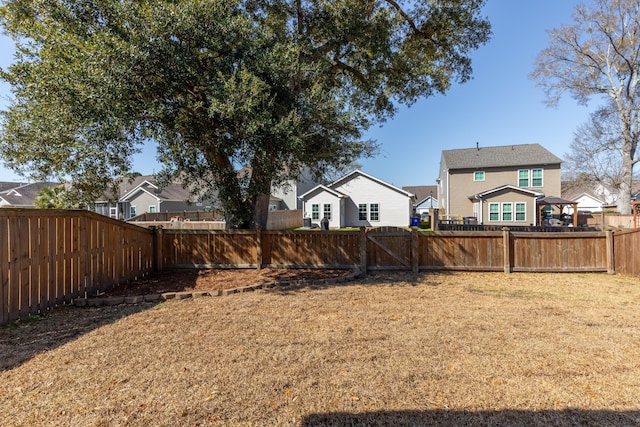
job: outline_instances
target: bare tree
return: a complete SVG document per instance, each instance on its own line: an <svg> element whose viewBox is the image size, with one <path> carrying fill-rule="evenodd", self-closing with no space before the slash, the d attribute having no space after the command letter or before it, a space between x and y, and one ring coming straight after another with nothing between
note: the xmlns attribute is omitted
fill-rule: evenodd
<svg viewBox="0 0 640 427"><path fill-rule="evenodd" d="M539 54L531 77L546 91L548 105L556 105L563 93L568 92L581 104L586 105L593 96L604 98L606 104L611 104L614 113L610 120L617 120L615 128L619 133L618 151L620 168L618 208L621 213L630 213L631 185L638 141L638 113L640 106L640 97L638 85L640 66L640 4L637 0L595 0L592 6L578 5L573 16L574 24L560 27L549 32L549 46ZM615 155L615 148L610 152Z"/></svg>
<svg viewBox="0 0 640 427"><path fill-rule="evenodd" d="M614 105L610 105L601 108L591 114L590 121L580 126L574 134L574 139L570 146L570 152L565 155L568 176L578 177L575 181L592 186L594 190L601 189L595 192L616 196L612 201L610 197L606 198L608 203L617 201L623 180L622 167L622 146L620 120Z"/></svg>

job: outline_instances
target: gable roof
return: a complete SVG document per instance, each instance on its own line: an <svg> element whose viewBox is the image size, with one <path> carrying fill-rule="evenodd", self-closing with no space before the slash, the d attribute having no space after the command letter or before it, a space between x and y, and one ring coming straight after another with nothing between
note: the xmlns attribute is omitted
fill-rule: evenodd
<svg viewBox="0 0 640 427"><path fill-rule="evenodd" d="M105 202L109 200L114 200L125 201L141 191L151 195L158 200L167 201L176 201L181 202L190 201L194 201L194 196L192 196L188 188L183 188L182 184L175 182L169 184L162 188L158 187L155 177L151 175L139 176L132 178L122 178L118 183L118 189L119 195L113 195L108 191L104 193L102 198L95 202Z"/></svg>
<svg viewBox="0 0 640 427"><path fill-rule="evenodd" d="M8 205L20 207L29 207L34 206L34 202L39 192L44 188L57 186L61 184L54 182L36 182L38 183L25 184L3 191L0 196Z"/></svg>
<svg viewBox="0 0 640 427"><path fill-rule="evenodd" d="M0 193L3 193L14 188L20 187L26 185L26 183L20 182L0 182Z"/></svg>
<svg viewBox="0 0 640 427"><path fill-rule="evenodd" d="M330 188L334 188L339 186L343 183L357 176L361 176L366 178L390 189L398 192L406 196L412 198L416 196L412 193L372 176L365 173L359 170L355 170L340 178L327 186Z"/></svg>
<svg viewBox="0 0 640 427"><path fill-rule="evenodd" d="M533 197L539 197L544 196L544 193L539 192L519 187L511 185L504 185L497 187L469 196L469 199L473 200L480 199L484 197L500 191L506 190L524 193L529 195Z"/></svg>
<svg viewBox="0 0 640 427"><path fill-rule="evenodd" d="M301 199L305 199L309 196L314 193L321 192L326 192L338 198L348 198L349 196L345 194L334 189L328 187L324 185L317 185L317 186L311 189L302 195L297 198Z"/></svg>
<svg viewBox="0 0 640 427"><path fill-rule="evenodd" d="M402 189L410 193L414 194L417 201L422 202L431 196L436 197L437 195L437 185L423 185L421 186L403 186Z"/></svg>
<svg viewBox="0 0 640 427"><path fill-rule="evenodd" d="M539 165L559 164L563 161L539 144L520 144L516 145L485 147L481 147L465 149L443 150L442 155L446 165L449 169L475 169L495 167L509 167Z"/></svg>

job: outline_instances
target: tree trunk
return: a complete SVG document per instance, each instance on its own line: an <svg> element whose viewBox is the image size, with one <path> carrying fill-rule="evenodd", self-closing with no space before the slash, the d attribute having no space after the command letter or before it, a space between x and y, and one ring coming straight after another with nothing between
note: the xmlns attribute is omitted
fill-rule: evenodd
<svg viewBox="0 0 640 427"><path fill-rule="evenodd" d="M630 205L632 181L633 173L632 175L633 162L629 155L628 150L623 150L623 157L621 179L617 203L618 210L620 214L627 215L631 214L631 205Z"/></svg>
<svg viewBox="0 0 640 427"><path fill-rule="evenodd" d="M270 195L262 195L257 197L254 207L253 222L255 227L261 227L262 229L266 229L267 225L269 206Z"/></svg>
<svg viewBox="0 0 640 427"><path fill-rule="evenodd" d="M619 213L625 215L631 214L631 207L630 203L633 174L634 159L637 141L632 128L632 110L628 108L624 110L624 103L618 101L622 123L622 162L621 179L618 196L617 205Z"/></svg>

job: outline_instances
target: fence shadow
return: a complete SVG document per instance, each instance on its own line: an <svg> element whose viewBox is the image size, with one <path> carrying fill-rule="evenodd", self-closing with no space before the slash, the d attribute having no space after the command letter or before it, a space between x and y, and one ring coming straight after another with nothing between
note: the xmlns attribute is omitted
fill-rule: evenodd
<svg viewBox="0 0 640 427"><path fill-rule="evenodd" d="M588 426L596 427L613 426L640 426L640 411L618 411L596 410L567 409L563 410L522 411L518 410L479 411L455 411L439 410L417 411L384 411L361 413L333 413L311 414L304 419L302 426L349 426L353 427L362 426L434 426L447 427L470 426Z"/></svg>
<svg viewBox="0 0 640 427"><path fill-rule="evenodd" d="M0 326L0 372L12 369L28 361L39 354L55 349L105 325L113 323L124 317L141 312L153 307L157 303L146 303L99 307L89 307L81 308L69 305L54 308L42 317L36 316L22 321Z"/></svg>

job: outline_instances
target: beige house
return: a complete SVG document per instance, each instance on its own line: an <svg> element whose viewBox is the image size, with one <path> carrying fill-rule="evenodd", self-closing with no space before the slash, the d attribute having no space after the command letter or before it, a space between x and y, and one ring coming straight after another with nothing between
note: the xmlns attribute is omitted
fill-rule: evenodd
<svg viewBox="0 0 640 427"><path fill-rule="evenodd" d="M559 196L561 192L561 159L538 144L517 145L448 150L442 151L438 184L438 199L441 216L453 218L474 217L480 224L521 225L538 225L537 202L546 196Z"/></svg>

